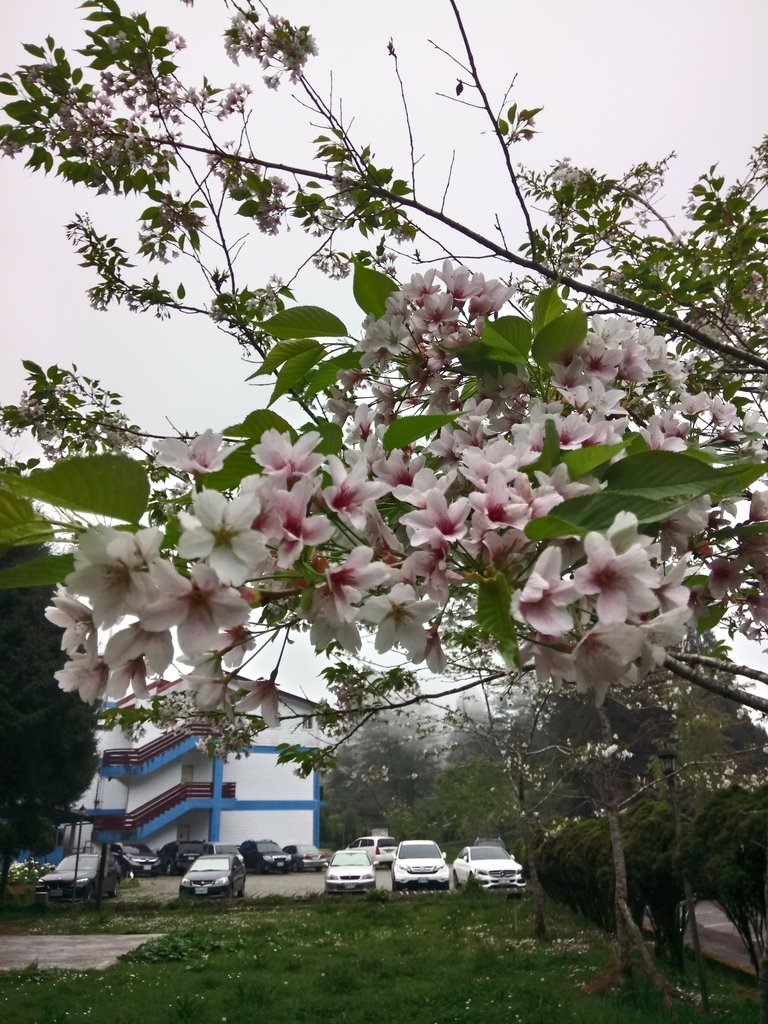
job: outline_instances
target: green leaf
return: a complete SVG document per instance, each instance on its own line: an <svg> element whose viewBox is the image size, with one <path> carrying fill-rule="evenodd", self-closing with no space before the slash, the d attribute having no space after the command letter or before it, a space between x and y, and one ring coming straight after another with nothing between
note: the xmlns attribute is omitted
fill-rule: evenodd
<svg viewBox="0 0 768 1024"><path fill-rule="evenodd" d="M299 306L279 312L258 326L273 338L280 340L320 337L345 337L349 335L342 321L333 314L319 307L311 306Z"/></svg>
<svg viewBox="0 0 768 1024"><path fill-rule="evenodd" d="M295 389L311 369L320 362L324 353L323 347L318 345L289 359L285 362L277 376L275 385L269 402L270 406L281 396Z"/></svg>
<svg viewBox="0 0 768 1024"><path fill-rule="evenodd" d="M22 124L30 125L36 123L39 113L37 107L32 103L26 100L18 100L6 104L3 108L4 112L14 120Z"/></svg>
<svg viewBox="0 0 768 1024"><path fill-rule="evenodd" d="M51 526L39 516L29 501L7 490L0 490L0 544L8 546L21 546L43 542L52 538L53 534ZM15 477L16 480L24 478Z"/></svg>
<svg viewBox="0 0 768 1024"><path fill-rule="evenodd" d="M624 446L623 442L610 445L596 445L584 447L576 450L562 451L560 460L566 465L571 479L575 480L599 467L607 462L622 450Z"/></svg>
<svg viewBox="0 0 768 1024"><path fill-rule="evenodd" d="M389 451L409 445L414 441L426 436L437 433L442 427L453 422L460 413L453 414L441 414L399 417L387 428L382 439L383 447Z"/></svg>
<svg viewBox="0 0 768 1024"><path fill-rule="evenodd" d="M550 322L562 314L567 308L559 296L555 285L541 291L534 302L532 326L534 335L536 335Z"/></svg>
<svg viewBox="0 0 768 1024"><path fill-rule="evenodd" d="M397 284L386 275L376 270L363 266L356 261L353 279L353 293L358 306L366 313L378 319L385 314L385 301L388 295L397 290Z"/></svg>
<svg viewBox="0 0 768 1024"><path fill-rule="evenodd" d="M497 575L491 579L483 579L479 584L476 620L482 630L497 641L500 653L509 668L515 667L517 660L517 643L515 627L511 615L511 593L508 581L502 575Z"/></svg>
<svg viewBox="0 0 768 1024"><path fill-rule="evenodd" d="M228 455L221 470L205 475L202 486L206 489L222 491L236 488L244 478L261 472L261 468L252 457L250 447L238 449ZM258 439L254 438L249 440L255 441Z"/></svg>
<svg viewBox="0 0 768 1024"><path fill-rule="evenodd" d="M532 326L530 321L522 317L514 316L504 316L490 322L487 322L483 332L483 339L489 330L492 339L499 335L506 342L508 347L519 354L521 363L526 361L531 348L532 332Z"/></svg>
<svg viewBox="0 0 768 1024"><path fill-rule="evenodd" d="M532 354L537 363L541 365L546 365L554 361L559 361L562 355L582 342L586 335L588 327L587 316L580 307L568 311L551 320L537 331L532 345Z"/></svg>
<svg viewBox="0 0 768 1024"><path fill-rule="evenodd" d="M46 556L28 561L0 570L0 589L7 589L48 586L63 582L74 569L74 556L70 554Z"/></svg>
<svg viewBox="0 0 768 1024"><path fill-rule="evenodd" d="M257 376L271 373L290 359L316 349L322 357L324 350L320 344L314 339L292 339L285 341L279 341L268 352L261 366L251 375L246 379L250 380Z"/></svg>
<svg viewBox="0 0 768 1024"><path fill-rule="evenodd" d="M537 541L571 535L581 536L591 531L603 531L609 528L618 514L624 511L633 513L641 524L659 523L690 504L691 497L685 494L677 499L670 497L665 500L647 498L642 493L603 491L566 500L556 507L552 515L533 519L526 525L525 532L529 540Z"/></svg>
<svg viewBox="0 0 768 1024"><path fill-rule="evenodd" d="M325 455L338 455L341 451L343 444L343 433L341 427L337 424L327 421L319 421L310 425L307 429L314 430L320 433L321 439L316 448L317 451Z"/></svg>
<svg viewBox="0 0 768 1024"><path fill-rule="evenodd" d="M317 370L310 378L304 393L304 398L310 398L336 384L339 371L360 368L361 353L351 350L321 362Z"/></svg>
<svg viewBox="0 0 768 1024"><path fill-rule="evenodd" d="M765 465L714 467L686 453L662 451L649 451L631 455L609 467L604 477L609 489L642 494L650 498L658 499L685 494L689 499L706 494L719 498L737 494L765 473Z"/></svg>
<svg viewBox="0 0 768 1024"><path fill-rule="evenodd" d="M538 460L527 468L528 472L540 471L544 473L550 473L555 466L560 460L560 444L558 432L553 419L549 418L544 422L544 442L541 454Z"/></svg>
<svg viewBox="0 0 768 1024"><path fill-rule="evenodd" d="M266 430L273 429L283 433L288 433L294 441L297 435L295 429L280 415L269 409L261 409L250 412L243 422L226 428L223 432L226 437L241 438L254 443L259 441Z"/></svg>
<svg viewBox="0 0 768 1024"><path fill-rule="evenodd" d="M13 96L18 94L16 87L9 81L0 80L0 94Z"/></svg>
<svg viewBox="0 0 768 1024"><path fill-rule="evenodd" d="M66 459L47 469L34 470L29 476L12 478L10 474L0 475L0 480L16 493L57 507L109 517L136 524L146 510L149 494L149 483L146 473L140 463L124 455L104 454L87 457L78 457Z"/></svg>

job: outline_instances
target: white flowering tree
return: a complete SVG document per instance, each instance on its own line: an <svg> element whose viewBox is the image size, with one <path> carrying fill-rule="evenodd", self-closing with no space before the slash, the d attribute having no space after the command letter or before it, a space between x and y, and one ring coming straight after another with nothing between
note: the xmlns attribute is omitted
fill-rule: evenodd
<svg viewBox="0 0 768 1024"><path fill-rule="evenodd" d="M328 720L419 699L413 674L400 668L375 674L343 667L367 648L443 677L453 650L490 649L491 668L447 682L445 692L493 677L513 685L525 670L603 703L611 688L640 683L663 670L765 713L768 703L748 688L761 674L734 663L726 651L690 654L681 645L696 628L764 642L768 616L768 492L761 489L765 458L766 188L768 147L758 147L743 179L727 185L713 168L691 188L688 231L676 232L656 202L667 164L639 165L617 180L563 161L545 174L518 169L511 154L535 132L536 109L487 95L456 1L448 0L458 39L456 100L472 99L509 190L505 218L469 224L451 216L445 188L425 196L413 152L400 172L380 162L304 70L316 47L309 29L263 13L251 0L225 0L224 46L246 81L228 88L182 80L182 40L167 28L122 11L116 0L86 0L87 38L75 64L53 39L26 47L32 62L0 79L6 101L0 141L3 153L101 194L142 197L138 239L128 245L79 215L68 228L82 263L96 276L89 297L98 310L119 303L164 317L198 314L237 340L253 364L249 375L272 385L270 401L235 424L198 424L190 435L152 440L120 414L116 396L91 379L27 363L30 388L22 403L2 410L7 431L32 430L49 461L7 464L0 476L0 544L53 544L51 555L0 574L1 586L59 584L48 616L63 628L61 687L91 701L150 695L147 682L179 667L189 698L171 711L212 717L225 751L247 743L252 729L276 719L280 653L263 679L245 678L250 661L299 632L343 668L330 669L340 707L326 707ZM334 277L349 275L360 318L347 326L333 311L294 303L295 284L246 282L244 226L273 236L291 221L307 234L309 260ZM307 109L315 152L299 167L262 148L250 132L250 92L260 76L269 88L292 87ZM323 756L286 749L309 768Z"/></svg>

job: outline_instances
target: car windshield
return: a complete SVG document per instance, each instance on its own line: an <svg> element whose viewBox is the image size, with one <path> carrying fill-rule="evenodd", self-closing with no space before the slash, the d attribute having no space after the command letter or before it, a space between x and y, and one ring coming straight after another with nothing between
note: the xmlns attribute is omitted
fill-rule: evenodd
<svg viewBox="0 0 768 1024"><path fill-rule="evenodd" d="M239 849L237 845L233 844L215 844L215 852L220 854L222 853L231 854L235 854L239 853Z"/></svg>
<svg viewBox="0 0 768 1024"><path fill-rule="evenodd" d="M54 870L57 871L70 872L96 869L99 859L97 855L87 855L81 854L78 858L74 855L65 857Z"/></svg>
<svg viewBox="0 0 768 1024"><path fill-rule="evenodd" d="M154 857L155 853L147 846L143 844L136 845L127 845L123 847L123 852L129 855L149 857Z"/></svg>
<svg viewBox="0 0 768 1024"><path fill-rule="evenodd" d="M229 858L225 856L204 856L198 858L194 863L191 870L198 871L228 871L230 866Z"/></svg>
<svg viewBox="0 0 768 1024"><path fill-rule="evenodd" d="M368 856L365 852L351 851L340 851L335 854L331 860L330 867L347 866L365 866L370 867L370 861Z"/></svg>
<svg viewBox="0 0 768 1024"><path fill-rule="evenodd" d="M297 852L304 855L318 856L320 852L317 847L309 845L300 845L296 847Z"/></svg>
<svg viewBox="0 0 768 1024"><path fill-rule="evenodd" d="M202 846L202 841L191 841L189 842L180 842L178 846L178 851L181 853L198 852Z"/></svg>
<svg viewBox="0 0 768 1024"><path fill-rule="evenodd" d="M427 842L422 843L415 843L401 844L399 852L399 859L405 859L424 858L433 859L441 857L441 853L438 847L435 843Z"/></svg>
<svg viewBox="0 0 768 1024"><path fill-rule="evenodd" d="M258 842L258 851L262 853L273 853L282 854L285 852L276 843L270 842Z"/></svg>
<svg viewBox="0 0 768 1024"><path fill-rule="evenodd" d="M483 847L475 847L470 849L470 859L475 860L510 860L512 859L506 851L499 847L489 846Z"/></svg>
<svg viewBox="0 0 768 1024"><path fill-rule="evenodd" d="M391 837L378 837L376 841L379 847L396 847L397 843L395 839Z"/></svg>

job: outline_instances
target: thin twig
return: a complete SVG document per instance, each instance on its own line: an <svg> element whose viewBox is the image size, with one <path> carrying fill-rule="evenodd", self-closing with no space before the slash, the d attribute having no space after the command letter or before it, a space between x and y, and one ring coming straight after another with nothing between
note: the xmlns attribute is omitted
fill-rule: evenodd
<svg viewBox="0 0 768 1024"><path fill-rule="evenodd" d="M518 181L517 176L512 166L508 145L498 127L498 121L494 114L479 75L476 65L473 52L457 5L456 0L449 0L466 52L474 82L482 99L485 110L492 125L494 134L500 145L503 153L505 165L519 205L524 217L530 245L532 260L537 260L537 251L535 235L529 212Z"/></svg>
<svg viewBox="0 0 768 1024"><path fill-rule="evenodd" d="M405 117L409 143L411 167L411 178L412 194L416 196L416 177L415 179L416 165L414 139L409 113L409 110L403 82L399 69L399 65L397 53L391 38L388 45L388 51L394 62L395 72L399 86L402 103Z"/></svg>

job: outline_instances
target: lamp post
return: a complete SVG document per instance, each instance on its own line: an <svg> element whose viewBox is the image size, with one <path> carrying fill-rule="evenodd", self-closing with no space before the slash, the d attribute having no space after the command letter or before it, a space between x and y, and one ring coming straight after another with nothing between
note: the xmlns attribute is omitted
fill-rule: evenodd
<svg viewBox="0 0 768 1024"><path fill-rule="evenodd" d="M690 926L703 1012L708 1013L708 994L697 921L695 914L695 902L693 892L685 871L681 871L688 919ZM669 791L676 839L679 845L682 833L680 818L677 803L675 787L678 769L677 756L674 751L667 750L658 754L660 766Z"/></svg>
<svg viewBox="0 0 768 1024"><path fill-rule="evenodd" d="M75 868L72 889L72 902L74 903L76 898L77 882L79 871L79 863L82 834L83 816L85 812L85 807L81 804L77 811L79 818L78 822L77 843L75 854Z"/></svg>

